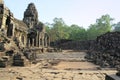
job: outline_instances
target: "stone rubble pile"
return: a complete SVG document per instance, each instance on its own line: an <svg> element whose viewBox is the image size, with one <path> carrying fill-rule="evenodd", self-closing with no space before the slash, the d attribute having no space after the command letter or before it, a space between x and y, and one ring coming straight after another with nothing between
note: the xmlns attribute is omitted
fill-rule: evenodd
<svg viewBox="0 0 120 80"><path fill-rule="evenodd" d="M98 36L94 44L92 45L91 45L90 49L87 54L86 59L87 57L89 61L90 60L94 62L95 64L99 65L104 68L120 68L120 32L109 32L107 33L106 33L100 36Z"/></svg>

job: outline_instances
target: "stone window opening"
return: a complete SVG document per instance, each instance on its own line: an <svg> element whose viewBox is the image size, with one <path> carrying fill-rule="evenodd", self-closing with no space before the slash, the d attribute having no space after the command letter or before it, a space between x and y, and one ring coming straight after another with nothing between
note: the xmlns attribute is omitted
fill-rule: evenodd
<svg viewBox="0 0 120 80"><path fill-rule="evenodd" d="M2 3L0 6L0 14L3 14L4 11Z"/></svg>
<svg viewBox="0 0 120 80"><path fill-rule="evenodd" d="M6 20L7 30L7 36L10 37L13 35L13 24L11 23L11 19L9 15Z"/></svg>

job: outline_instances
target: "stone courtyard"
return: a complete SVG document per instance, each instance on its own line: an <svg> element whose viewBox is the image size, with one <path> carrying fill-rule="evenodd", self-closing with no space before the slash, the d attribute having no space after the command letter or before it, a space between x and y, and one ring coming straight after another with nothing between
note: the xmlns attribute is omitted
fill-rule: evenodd
<svg viewBox="0 0 120 80"><path fill-rule="evenodd" d="M5 69L5 68L2 69L1 67L0 71L0 75L1 79L0 80L105 80L105 75L107 74L111 74L116 73L116 70L102 69L97 69L100 67L88 62L84 59L85 53L86 52L80 52L62 51L64 52L54 53L47 53L39 54L37 59L38 63L36 64L32 64L26 67L15 67L9 68L9 67Z"/></svg>

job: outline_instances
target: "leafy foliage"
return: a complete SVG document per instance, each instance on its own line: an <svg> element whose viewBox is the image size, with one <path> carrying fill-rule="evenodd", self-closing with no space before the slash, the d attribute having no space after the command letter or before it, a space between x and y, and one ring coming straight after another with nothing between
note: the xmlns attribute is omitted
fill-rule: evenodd
<svg viewBox="0 0 120 80"><path fill-rule="evenodd" d="M90 25L88 31L87 29L88 35L88 39L94 39L98 36L103 34L107 32L110 32L112 28L112 23L113 19L112 18L111 19L109 15L103 15L101 18L97 19L95 24L92 24Z"/></svg>
<svg viewBox="0 0 120 80"><path fill-rule="evenodd" d="M118 22L118 23L114 25L114 31L120 31L120 22Z"/></svg>
<svg viewBox="0 0 120 80"><path fill-rule="evenodd" d="M82 27L78 26L79 25L74 24L70 26L69 26L66 24L65 23L62 18L54 18L53 22L52 24L48 23L46 25L46 29L49 35L50 35L51 41L54 41L62 39L78 40L92 40L96 38L98 36L107 32L111 31L113 18L111 18L107 13L106 15L102 15L99 19L97 19L95 24L91 24L87 30Z"/></svg>

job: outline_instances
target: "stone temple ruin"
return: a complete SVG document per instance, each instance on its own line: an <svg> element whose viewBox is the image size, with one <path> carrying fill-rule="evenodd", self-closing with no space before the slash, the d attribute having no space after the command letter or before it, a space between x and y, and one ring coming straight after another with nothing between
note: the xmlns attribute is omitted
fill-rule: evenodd
<svg viewBox="0 0 120 80"><path fill-rule="evenodd" d="M44 24L41 22L39 22L38 17L38 13L36 8L34 4L35 3L30 3L27 8L25 12L24 11L24 16L23 20L19 20L14 17L12 12L6 7L3 0L0 0L0 57L11 55L11 56L15 54L19 54L14 56L15 58L13 59L17 60L18 58L15 57L20 57L19 58L19 60L22 60L20 56L20 55L24 55L28 58L30 58L29 54L30 55L34 55L30 53L32 53L31 51L33 51L34 54L35 53L37 52L34 52L35 51L43 52L43 51L49 47L50 39L48 34L46 33Z"/></svg>
<svg viewBox="0 0 120 80"><path fill-rule="evenodd" d="M1 32L9 38L13 39L17 39L19 41L19 45L22 47L47 47L49 44L49 37L47 33L46 34L44 24L38 21L38 13L36 9L34 4L32 3L29 4L25 12L24 11L24 16L23 21L17 20L19 19L14 18L13 13L6 7L5 7L4 3L1 3L0 6L0 28Z"/></svg>
<svg viewBox="0 0 120 80"><path fill-rule="evenodd" d="M28 27L28 31L27 40L28 44L27 42L27 47L47 47L49 44L49 37L47 33L46 34L44 24L38 21L38 13L36 9L34 4L32 3L30 3L27 8L25 12L24 11L24 16L23 21Z"/></svg>
<svg viewBox="0 0 120 80"><path fill-rule="evenodd" d="M24 13L24 17L23 20L19 20L14 17L12 12L6 7L3 1L4 0L0 0L0 67L8 67L8 65L21 66L27 65L28 64L36 59L36 53L44 52L44 50L49 48L50 42L50 38L48 34L46 33L45 28L43 23L39 22L38 17L38 13L34 4L35 3L30 3ZM113 75L109 75L105 74L106 75L105 80L120 80L120 54L120 32L108 32L108 33L98 36L96 40L84 41L80 41L76 42L67 40L69 41L64 40L57 43L58 45L57 44L58 49L59 47L63 49L84 50L88 50L86 58L90 61L104 68L118 68L118 72L117 73ZM74 76L76 75L76 71L75 73L70 71L68 75L66 73L65 71L60 72L51 72L52 70L49 71L45 73L47 74L45 77L48 77L48 72L49 73L53 75L54 74L56 74L52 77L55 78L56 76L60 77L59 73L61 74L62 72L65 74L62 74L61 79L58 80L65 79L67 80L68 76ZM82 73L78 71L78 75L80 78L78 79L77 75L75 79L76 80L83 79L83 74L86 78L86 73ZM38 69L34 70L36 67L32 70L25 68L29 71L32 71L32 74L30 72L29 75L33 75L34 75L37 70L38 72ZM58 63L59 61L58 59L57 63L53 57L53 63L52 60L49 60L49 63L54 64ZM47 61L43 61L43 63L46 63L43 66L44 68L49 66L49 65ZM71 54L71 57L69 54L69 57L75 60L73 57L75 56ZM14 76L17 72L13 72L11 70L7 72L10 73L10 72L15 73ZM41 73L37 76L41 79L40 75L44 73ZM22 78L16 77L20 80L22 80ZM41 71L39 72L43 72L42 71L40 66L39 68ZM67 78L62 77L65 75L66 76L67 75ZM66 59L65 54L62 54L65 58ZM70 77L72 78L68 80L73 80L73 77ZM116 77L116 75L119 79L115 79ZM1 73L2 75L2 72L6 72L7 71L2 71ZM39 54L38 58L41 58ZM98 75L98 72L95 74ZM51 57L50 55L47 57ZM78 58L81 56L77 56ZM17 69L21 72L19 69L21 68ZM61 43L65 42L64 43L64 44ZM61 57L60 54L59 57ZM82 78L81 76L79 75L82 75ZM92 77L91 76L87 76L90 77ZM55 53L54 56L55 58Z"/></svg>

